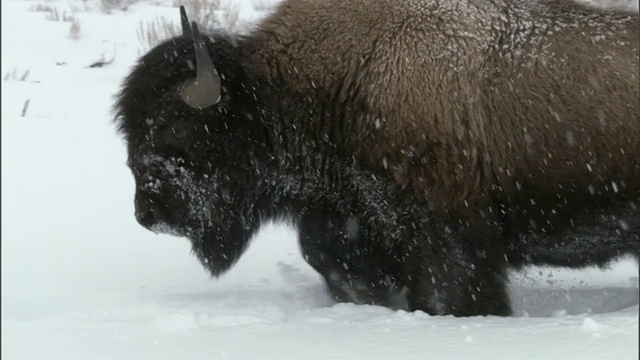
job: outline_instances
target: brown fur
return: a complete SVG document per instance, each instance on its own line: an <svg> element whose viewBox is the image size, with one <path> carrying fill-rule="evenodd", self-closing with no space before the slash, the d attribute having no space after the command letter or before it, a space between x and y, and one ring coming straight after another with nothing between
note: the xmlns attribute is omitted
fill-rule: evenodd
<svg viewBox="0 0 640 360"><path fill-rule="evenodd" d="M565 0L528 1L520 0L349 0L291 0L283 2L273 16L267 18L252 35L252 58L263 73L301 93L314 93L343 103L363 103L366 110L356 121L353 154L375 169L392 174L401 186L412 186L442 208L462 217L491 206L495 197L518 207L537 202L580 201L595 194L617 194L634 201L640 196L640 168L639 65L639 22L637 13L593 8Z"/></svg>

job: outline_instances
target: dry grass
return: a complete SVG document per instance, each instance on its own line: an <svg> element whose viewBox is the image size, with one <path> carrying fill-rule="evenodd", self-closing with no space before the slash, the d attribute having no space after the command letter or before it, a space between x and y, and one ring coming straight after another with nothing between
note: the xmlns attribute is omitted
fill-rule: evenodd
<svg viewBox="0 0 640 360"><path fill-rule="evenodd" d="M148 22L144 22L140 23L137 31L137 36L140 43L140 52L145 52L156 45L165 40L181 33L178 10L176 9L181 5L185 5L190 21L196 21L199 27L204 31L219 28L224 28L233 32L238 30L239 24L239 12L237 8L224 7L220 4L220 0L174 0L173 4L176 8L175 17L171 19L160 17Z"/></svg>
<svg viewBox="0 0 640 360"><path fill-rule="evenodd" d="M171 21L164 17L160 17L148 22L141 22L138 27L137 32L137 36L141 47L140 51L144 52L163 41L180 33L179 25L175 22Z"/></svg>
<svg viewBox="0 0 640 360"><path fill-rule="evenodd" d="M11 72L6 73L4 77L4 81L27 81L30 71L31 70L26 70L23 72L18 71L15 67Z"/></svg>
<svg viewBox="0 0 640 360"><path fill-rule="evenodd" d="M583 1L599 7L609 7L624 8L628 8L638 10L638 0L581 0Z"/></svg>
<svg viewBox="0 0 640 360"><path fill-rule="evenodd" d="M267 11L271 10L274 6L274 5L273 1L267 0L254 0L253 2L253 6L256 11Z"/></svg>
<svg viewBox="0 0 640 360"><path fill-rule="evenodd" d="M49 12L53 11L53 8L51 6L43 4L38 4L34 6L32 6L28 9L31 11L38 12Z"/></svg>
<svg viewBox="0 0 640 360"><path fill-rule="evenodd" d="M220 27L219 17L215 14L220 11L226 11L222 7L219 0L173 0L173 4L177 9L180 5L184 5L187 11L190 21L196 21L201 29L204 29Z"/></svg>
<svg viewBox="0 0 640 360"><path fill-rule="evenodd" d="M75 21L75 16L66 12L68 11L60 11L56 8L43 4L39 4L30 8L31 11L40 12L45 12L45 19L51 21L71 22Z"/></svg>
<svg viewBox="0 0 640 360"><path fill-rule="evenodd" d="M73 14L76 10L72 10L72 14L65 11L61 11L54 7L50 6L46 4L38 4L30 8L31 12L32 11L45 13L45 19L49 21L66 22L70 23L69 37L75 40L80 37L80 23Z"/></svg>
<svg viewBox="0 0 640 360"><path fill-rule="evenodd" d="M21 117L25 117L26 114L29 106L30 100L31 99L27 99L24 104L21 113Z"/></svg>

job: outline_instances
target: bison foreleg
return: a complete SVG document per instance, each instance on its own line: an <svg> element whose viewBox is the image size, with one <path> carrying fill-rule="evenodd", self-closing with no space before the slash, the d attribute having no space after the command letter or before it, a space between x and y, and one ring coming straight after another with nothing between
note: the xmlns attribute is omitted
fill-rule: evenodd
<svg viewBox="0 0 640 360"><path fill-rule="evenodd" d="M399 257L394 256L392 247L386 246L366 234L366 219L361 219L346 211L331 210L326 209L305 209L299 224L301 250L306 261L324 277L329 293L337 302L351 302L359 304L372 304L398 308L406 308L400 292L398 280L401 264Z"/></svg>

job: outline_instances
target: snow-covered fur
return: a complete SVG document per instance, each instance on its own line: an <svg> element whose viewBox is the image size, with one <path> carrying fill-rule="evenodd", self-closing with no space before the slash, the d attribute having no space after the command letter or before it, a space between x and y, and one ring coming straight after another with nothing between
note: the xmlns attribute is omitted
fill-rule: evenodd
<svg viewBox="0 0 640 360"><path fill-rule="evenodd" d="M564 0L448 0L286 0L248 36L238 38L216 32L205 42L222 82L221 101L207 109L191 109L179 96L181 85L195 74L192 39L175 37L148 52L125 81L116 105L118 124L127 141L130 165L136 180L136 213L139 223L153 230L170 232L189 238L199 259L216 276L229 269L240 256L262 221L286 218L299 226L301 247L307 261L323 275L336 300L396 306L399 295L406 295L406 308L436 314L471 315L511 313L505 286L506 269L533 263L567 266L601 265L623 254L639 254L640 238L640 139L637 13L594 8Z"/></svg>

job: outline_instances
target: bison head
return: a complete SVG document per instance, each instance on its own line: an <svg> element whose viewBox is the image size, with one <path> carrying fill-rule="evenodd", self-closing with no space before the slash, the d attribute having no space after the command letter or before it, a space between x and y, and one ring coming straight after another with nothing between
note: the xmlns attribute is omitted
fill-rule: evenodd
<svg viewBox="0 0 640 360"><path fill-rule="evenodd" d="M118 126L128 145L128 165L132 171L136 182L135 217L141 225L153 231L187 237L192 241L194 251L205 266L216 276L230 268L243 252L250 237L257 229L259 216L253 208L257 199L252 191L257 179L256 154L261 153L262 144L249 134L258 122L245 109L259 109L252 85L253 80L242 63L239 51L231 38L221 35L213 39L200 35L196 24L189 25L183 10L183 34L159 45L142 57L124 83L115 106Z"/></svg>

